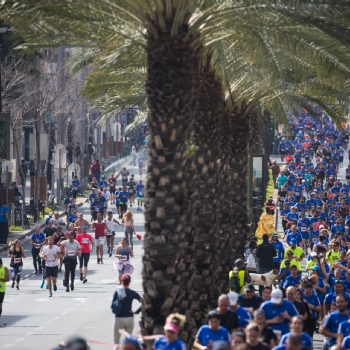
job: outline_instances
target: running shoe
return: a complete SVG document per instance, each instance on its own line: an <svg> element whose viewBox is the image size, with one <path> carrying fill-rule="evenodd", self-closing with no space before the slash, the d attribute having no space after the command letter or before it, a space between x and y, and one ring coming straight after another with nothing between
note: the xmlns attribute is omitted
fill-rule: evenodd
<svg viewBox="0 0 350 350"><path fill-rule="evenodd" d="M38 270L36 270L32 273L34 274L38 274Z"/></svg>
<svg viewBox="0 0 350 350"><path fill-rule="evenodd" d="M66 292L69 292L69 287L67 287L66 290Z"/></svg>
<svg viewBox="0 0 350 350"><path fill-rule="evenodd" d="M49 293L49 297L52 297L52 293Z"/></svg>
<svg viewBox="0 0 350 350"><path fill-rule="evenodd" d="M74 284L71 284L70 288L71 286L71 291L74 291Z"/></svg>
<svg viewBox="0 0 350 350"><path fill-rule="evenodd" d="M102 257L100 260L102 265L103 263L104 265Z"/></svg>
<svg viewBox="0 0 350 350"><path fill-rule="evenodd" d="M112 255L112 253L109 253L109 257L113 256Z"/></svg>
<svg viewBox="0 0 350 350"><path fill-rule="evenodd" d="M15 284L15 282L13 280L11 287L12 288L14 288Z"/></svg>
<svg viewBox="0 0 350 350"><path fill-rule="evenodd" d="M42 285L41 283L40 287L42 290L44 286L44 282L42 282Z"/></svg>
<svg viewBox="0 0 350 350"><path fill-rule="evenodd" d="M97 258L97 264L100 264L100 258Z"/></svg>
<svg viewBox="0 0 350 350"><path fill-rule="evenodd" d="M110 248L108 247L107 253L110 254Z"/></svg>
<svg viewBox="0 0 350 350"><path fill-rule="evenodd" d="M88 282L87 281L86 277L83 282L84 283Z"/></svg>
<svg viewBox="0 0 350 350"><path fill-rule="evenodd" d="M80 274L80 281L83 281L84 279L82 274Z"/></svg>
<svg viewBox="0 0 350 350"><path fill-rule="evenodd" d="M42 269L39 269L39 274L42 274L43 270L42 272Z"/></svg>
<svg viewBox="0 0 350 350"><path fill-rule="evenodd" d="M19 286L16 286L16 289L19 290Z"/></svg>
<svg viewBox="0 0 350 350"><path fill-rule="evenodd" d="M57 291L57 285L55 283L53 286L54 291Z"/></svg>

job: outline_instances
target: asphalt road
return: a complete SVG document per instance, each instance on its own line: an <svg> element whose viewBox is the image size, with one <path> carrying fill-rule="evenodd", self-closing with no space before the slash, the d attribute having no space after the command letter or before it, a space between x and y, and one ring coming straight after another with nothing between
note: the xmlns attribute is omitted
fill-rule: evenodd
<svg viewBox="0 0 350 350"><path fill-rule="evenodd" d="M107 256L107 246L104 247L104 265L98 265L95 253L91 255L86 285L79 281L79 272L77 268L76 275L75 291L67 293L62 283L62 273L59 273L57 292L53 292L53 297L49 298L48 290L40 289L41 275L36 276L32 273L34 269L32 264L31 249L28 238L22 243L27 257L24 261L20 290L11 289L11 282L7 282L7 289L3 306L3 312L0 318L0 349L33 350L52 349L61 341L72 335L80 335L89 340L109 344L113 344L113 329L114 317L111 311L110 306L113 294L118 282L118 274L117 270L112 271L112 263L118 259ZM134 250L135 256L132 260L135 270L132 276L131 288L141 294L142 290L141 268L142 248L143 241L138 241L135 236L134 243ZM144 235L144 213L136 211L137 207L130 208L134 214L136 232ZM124 235L122 226L115 225L115 245ZM90 220L89 205L85 204L79 211L83 213L85 219ZM112 349L112 346L91 343L92 350ZM134 322L134 332L135 336L139 329L139 320L140 316L136 315ZM5 265L9 268L10 260L4 252L0 254ZM139 181L139 176L136 167L129 167L129 172L137 174L135 178ZM139 302L135 301L132 309L136 310L139 306ZM116 209L113 205L113 212L116 213ZM117 215L113 216L118 219Z"/></svg>

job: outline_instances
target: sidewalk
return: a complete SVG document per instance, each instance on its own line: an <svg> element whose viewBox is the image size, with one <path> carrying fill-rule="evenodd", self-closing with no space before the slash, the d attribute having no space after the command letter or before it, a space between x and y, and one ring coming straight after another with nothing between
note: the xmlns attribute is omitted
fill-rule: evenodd
<svg viewBox="0 0 350 350"><path fill-rule="evenodd" d="M32 228L27 230L21 231L17 231L11 232L10 230L7 241L8 245L10 241L14 241L16 239L22 240L29 236L33 234L36 226L40 226L40 228L46 227L45 226L46 218L43 218L43 219L31 224ZM78 197L76 201L78 207L80 207L86 202L86 198L82 197ZM0 247L0 253L8 249L8 247ZM64 216L66 212L61 211L57 212L59 213L60 217Z"/></svg>

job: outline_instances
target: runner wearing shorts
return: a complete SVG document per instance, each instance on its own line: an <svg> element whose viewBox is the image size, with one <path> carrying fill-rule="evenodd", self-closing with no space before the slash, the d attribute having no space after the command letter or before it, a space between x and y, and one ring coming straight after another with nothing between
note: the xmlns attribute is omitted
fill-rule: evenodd
<svg viewBox="0 0 350 350"><path fill-rule="evenodd" d="M142 207L144 199L144 186L141 179L139 182L136 187L136 195L138 206L137 211L142 211Z"/></svg>
<svg viewBox="0 0 350 350"><path fill-rule="evenodd" d="M127 204L129 196L129 193L126 186L123 186L123 188L121 192L119 192L119 196L120 208L121 216L118 218L122 218L122 217L127 210Z"/></svg>
<svg viewBox="0 0 350 350"><path fill-rule="evenodd" d="M90 253L92 252L93 248L93 240L91 235L86 232L87 230L87 226L82 226L82 233L78 235L76 239L79 243L81 247L81 254L79 260L80 280L84 283L88 282L87 281L86 277L87 275L88 268L88 264L90 257Z"/></svg>
<svg viewBox="0 0 350 350"><path fill-rule="evenodd" d="M108 231L106 224L102 220L102 215L98 213L97 219L98 220L93 223L92 229L95 233L95 241L96 247L97 263L99 264L103 264L103 247L105 240L105 232Z"/></svg>
<svg viewBox="0 0 350 350"><path fill-rule="evenodd" d="M62 255L60 248L53 244L53 239L51 235L48 239L48 245L43 249L41 253L41 257L45 259L46 263L46 275L49 292L49 297L52 297L52 284L53 286L53 290L57 292L57 283L58 269L59 259Z"/></svg>
<svg viewBox="0 0 350 350"><path fill-rule="evenodd" d="M115 192L115 204L117 209L117 213L119 217L120 220L122 218L121 207L119 198L119 194L122 192L122 187L119 187L119 190Z"/></svg>
<svg viewBox="0 0 350 350"><path fill-rule="evenodd" d="M116 223L123 226L120 222L113 218L113 212L109 210L107 219L105 219L105 223L107 227L107 235L106 235L108 251L107 252L109 255L111 258L114 247L114 242L115 234L114 227L114 223Z"/></svg>
<svg viewBox="0 0 350 350"><path fill-rule="evenodd" d="M114 173L112 173L110 178L108 180L109 185L110 199L110 203L113 204L114 204L116 188L116 185L117 181L115 177L114 178Z"/></svg>

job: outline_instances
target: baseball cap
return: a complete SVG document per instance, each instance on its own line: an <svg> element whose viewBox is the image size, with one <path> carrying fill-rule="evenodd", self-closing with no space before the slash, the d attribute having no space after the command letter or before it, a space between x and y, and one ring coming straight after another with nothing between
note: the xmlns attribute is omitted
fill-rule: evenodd
<svg viewBox="0 0 350 350"><path fill-rule="evenodd" d="M279 237L278 233L274 232L272 233L272 237Z"/></svg>
<svg viewBox="0 0 350 350"><path fill-rule="evenodd" d="M166 324L164 326L164 330L168 330L172 332L177 333L179 330L179 326L177 324L170 322L166 322Z"/></svg>
<svg viewBox="0 0 350 350"><path fill-rule="evenodd" d="M319 228L320 229L324 228L324 225L320 225Z"/></svg>
<svg viewBox="0 0 350 350"><path fill-rule="evenodd" d="M309 255L312 257L318 256L317 255L317 253L315 252L313 252Z"/></svg>
<svg viewBox="0 0 350 350"><path fill-rule="evenodd" d="M237 305L238 297L239 296L238 293L234 292L231 292L226 295L228 296L230 305Z"/></svg>
<svg viewBox="0 0 350 350"><path fill-rule="evenodd" d="M121 276L121 281L131 281L131 277L130 274L126 274L128 273L124 274Z"/></svg>
<svg viewBox="0 0 350 350"><path fill-rule="evenodd" d="M48 216L53 216L53 214L54 213L50 212L49 211Z"/></svg>
<svg viewBox="0 0 350 350"><path fill-rule="evenodd" d="M235 262L235 266L239 269L240 269L246 266L248 264L242 259L237 259Z"/></svg>
<svg viewBox="0 0 350 350"><path fill-rule="evenodd" d="M254 292L255 292L255 288L253 284L247 284L245 288L244 289L245 291Z"/></svg>
<svg viewBox="0 0 350 350"><path fill-rule="evenodd" d="M283 292L279 289L274 289L271 293L271 302L274 304L280 304L283 299Z"/></svg>
<svg viewBox="0 0 350 350"><path fill-rule="evenodd" d="M290 245L297 244L297 240L294 238L292 238L290 242L292 244Z"/></svg>
<svg viewBox="0 0 350 350"><path fill-rule="evenodd" d="M320 267L318 265L315 265L311 268L313 269L311 270L320 271Z"/></svg>
<svg viewBox="0 0 350 350"><path fill-rule="evenodd" d="M289 261L288 259L284 261L285 265L290 265L291 264L290 259Z"/></svg>
<svg viewBox="0 0 350 350"><path fill-rule="evenodd" d="M136 348L136 349L140 350L141 348L139 341L133 336L131 335L127 336L129 337L125 337L124 341L121 343L124 344L130 343L133 344Z"/></svg>

